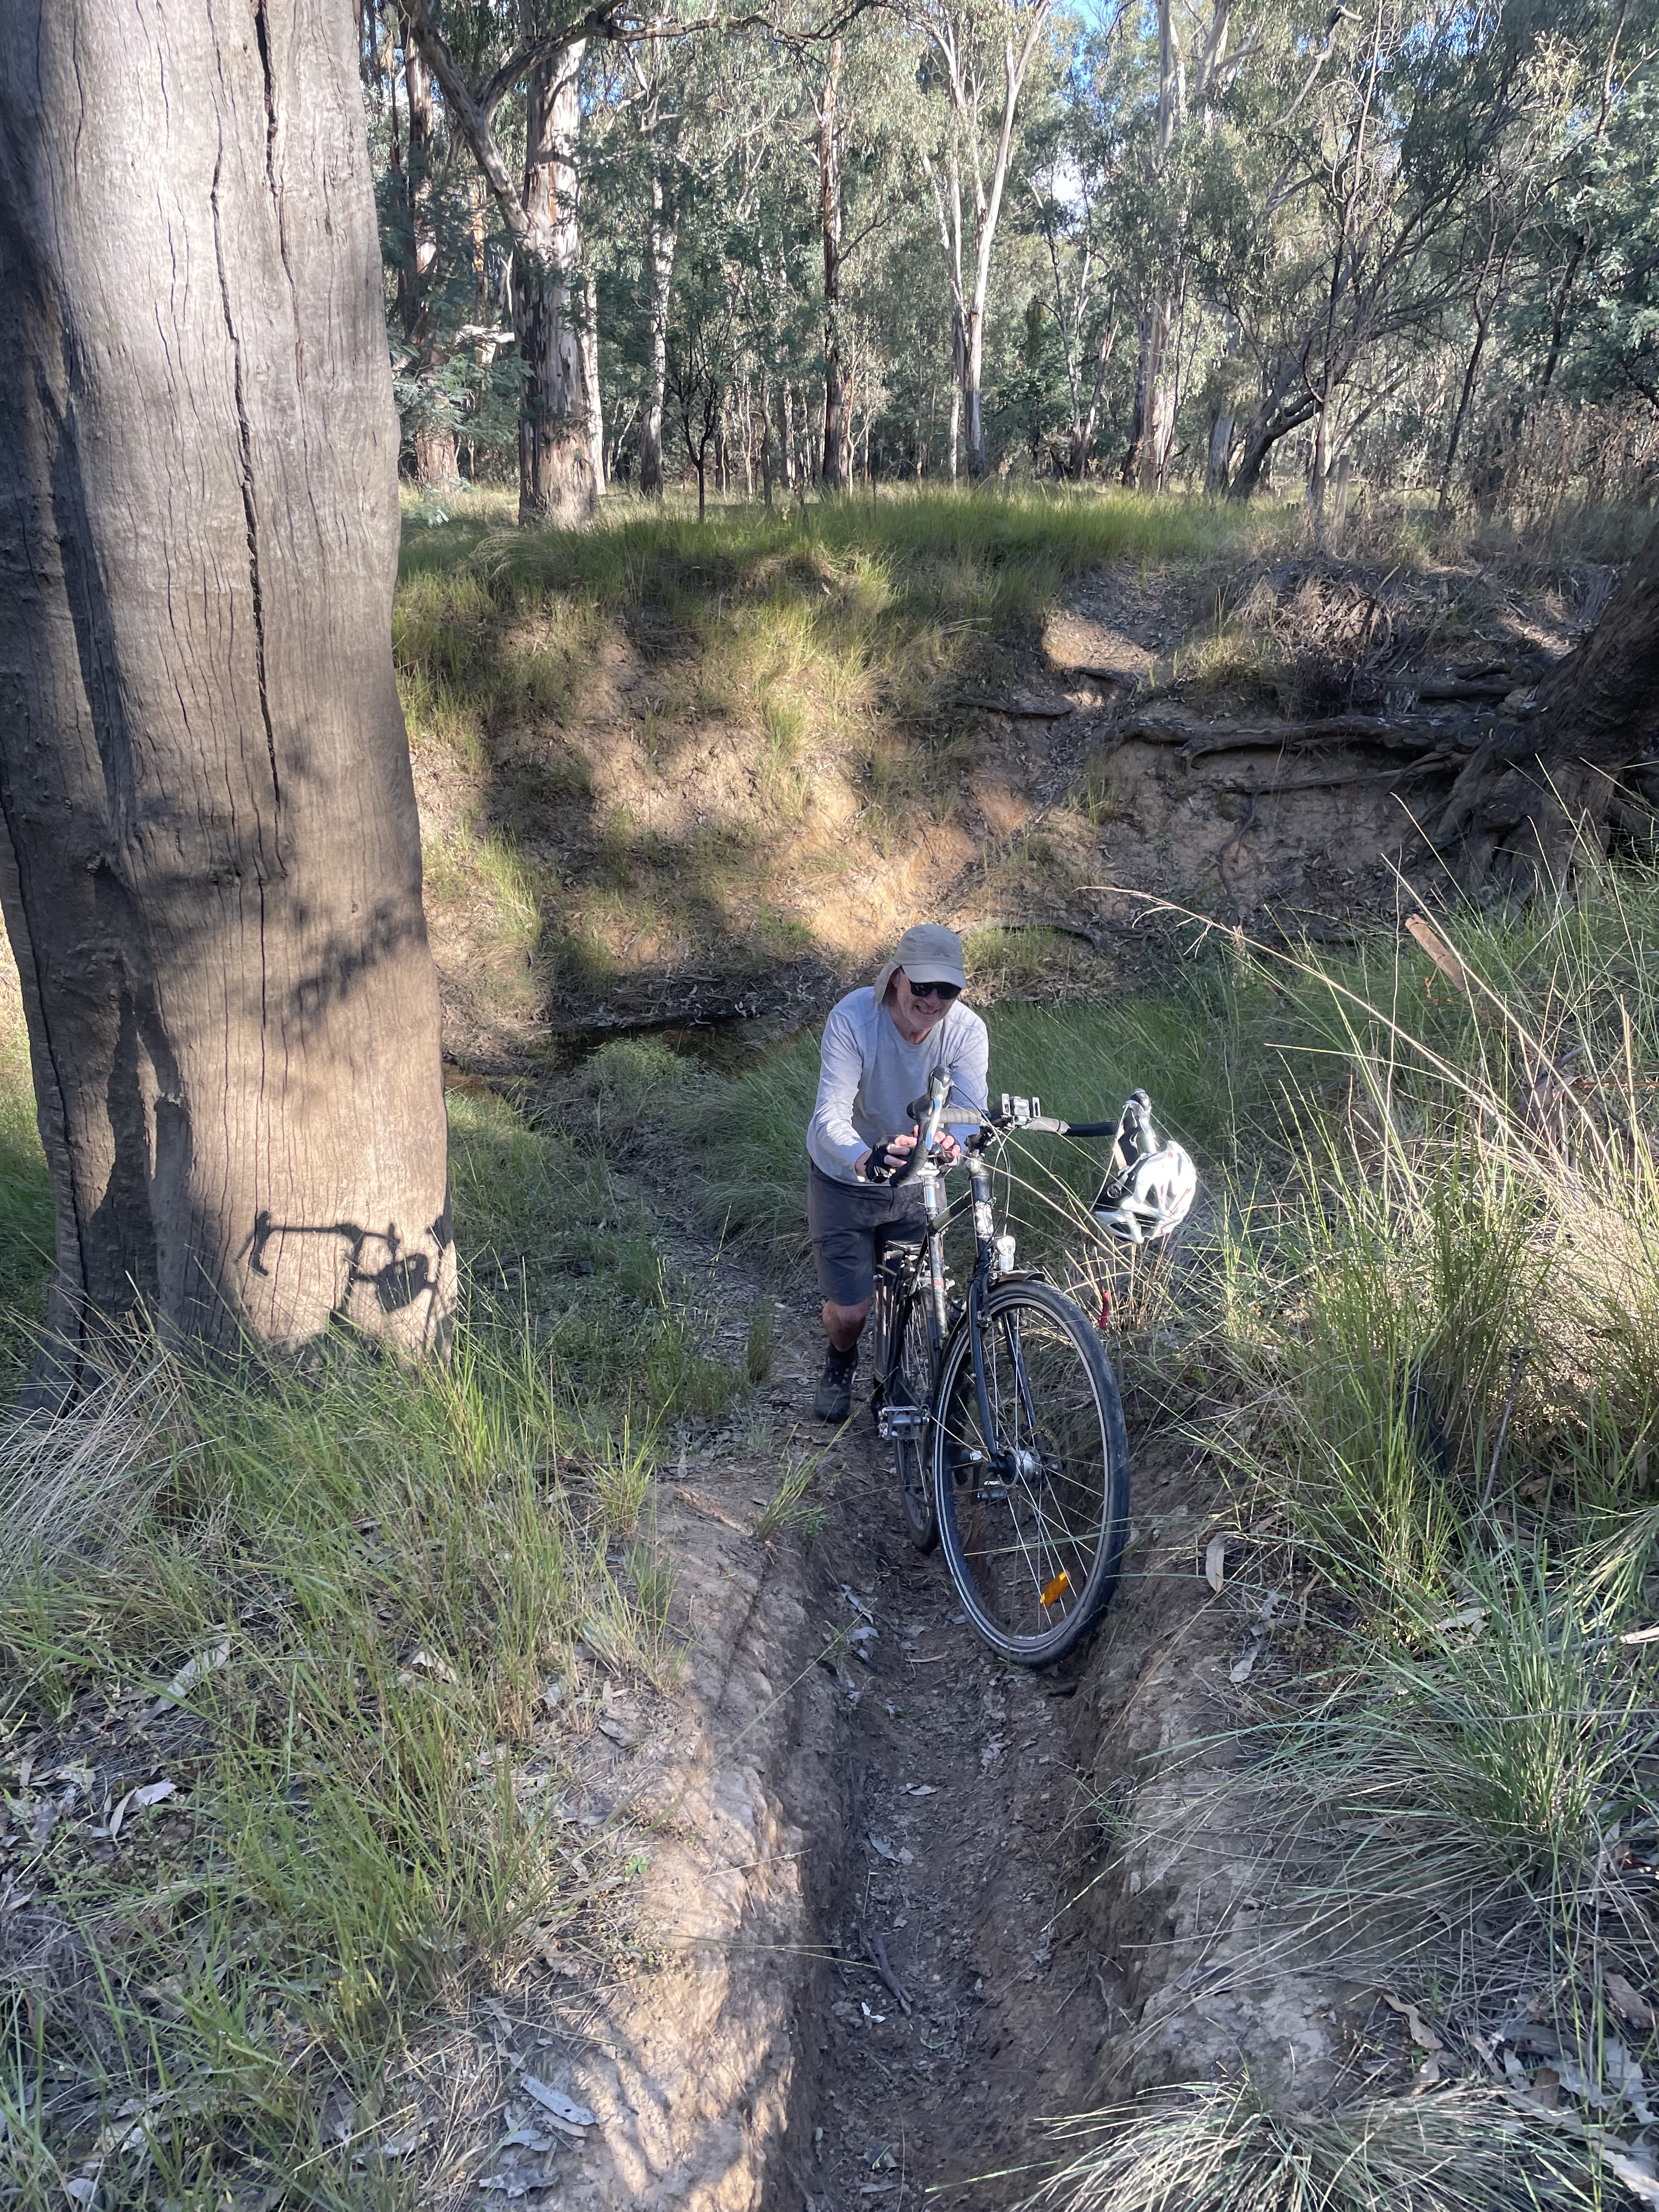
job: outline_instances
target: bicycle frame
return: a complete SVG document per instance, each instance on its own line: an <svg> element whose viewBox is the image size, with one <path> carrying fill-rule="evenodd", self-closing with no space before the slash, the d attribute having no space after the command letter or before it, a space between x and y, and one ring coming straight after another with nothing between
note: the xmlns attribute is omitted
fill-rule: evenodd
<svg viewBox="0 0 1659 2212"><path fill-rule="evenodd" d="M969 1179L969 1191L951 1203L945 1203L944 1190L946 1166L933 1157L945 1109L945 1094L933 1097L927 1122L917 1137L922 1161L915 1172L921 1184L927 1224L923 1249L914 1269L906 1271L906 1292L912 1291L925 1267L927 1275L929 1346L928 1405L919 1425L925 1426L933 1413L933 1402L952 1322L944 1255L944 1237L953 1222L971 1214L975 1247L975 1264L966 1304L976 1401L982 1437L995 1435L988 1397L979 1308L984 1291L1003 1270L993 1206L991 1167L984 1154L990 1133L981 1126L963 1144ZM1022 1395L1029 1398L1019 1364Z"/></svg>

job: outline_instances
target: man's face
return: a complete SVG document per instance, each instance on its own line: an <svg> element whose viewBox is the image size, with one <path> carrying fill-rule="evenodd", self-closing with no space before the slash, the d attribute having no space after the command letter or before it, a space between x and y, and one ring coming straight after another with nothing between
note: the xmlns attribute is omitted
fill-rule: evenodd
<svg viewBox="0 0 1659 2212"><path fill-rule="evenodd" d="M942 1022L951 1001L935 991L920 994L914 991L907 974L901 969L895 973L894 982L897 1007L908 1027L913 1030L930 1030Z"/></svg>

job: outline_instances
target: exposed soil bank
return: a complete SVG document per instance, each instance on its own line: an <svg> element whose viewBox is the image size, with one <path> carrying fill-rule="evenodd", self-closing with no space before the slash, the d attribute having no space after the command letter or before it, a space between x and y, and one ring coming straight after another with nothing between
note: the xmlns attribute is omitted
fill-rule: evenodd
<svg viewBox="0 0 1659 2212"><path fill-rule="evenodd" d="M1141 982L1170 951L1148 899L1170 901L1231 925L1334 938L1396 911L1400 876L1431 892L1444 882L1433 835L1453 780L1495 721L1527 714L1531 687L1603 603L1613 570L1480 560L1405 561L1393 544L1374 561L1316 556L1107 566L1074 579L1039 625L988 647L981 678L923 702L831 709L823 671L802 672L799 706L817 734L782 752L777 716L690 684L685 640L635 623L578 656L584 678L554 714L522 702L492 708L472 750L417 733L416 773L428 854L427 908L444 990L447 1049L473 1069L568 1065L574 1039L675 1025L735 1039L750 1026L773 1034L817 1016L919 913L979 934L970 952L978 995L1094 994ZM490 649L508 655L524 642L503 631Z"/></svg>

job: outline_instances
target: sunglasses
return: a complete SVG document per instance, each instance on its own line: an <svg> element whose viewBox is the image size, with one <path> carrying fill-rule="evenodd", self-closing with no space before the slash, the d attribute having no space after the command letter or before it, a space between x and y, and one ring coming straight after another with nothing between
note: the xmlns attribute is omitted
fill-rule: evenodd
<svg viewBox="0 0 1659 2212"><path fill-rule="evenodd" d="M952 983L943 981L917 982L907 975L905 979L912 997L924 999L938 996L947 1004L959 996L961 988Z"/></svg>

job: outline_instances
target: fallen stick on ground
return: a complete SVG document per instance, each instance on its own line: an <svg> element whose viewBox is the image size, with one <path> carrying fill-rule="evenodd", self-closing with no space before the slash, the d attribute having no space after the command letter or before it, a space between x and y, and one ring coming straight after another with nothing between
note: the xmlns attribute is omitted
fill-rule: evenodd
<svg viewBox="0 0 1659 2212"><path fill-rule="evenodd" d="M868 1959L881 1980L907 2014L912 2011L912 2002L908 1994L895 1975L888 1961L881 1936L878 1934L871 1937L866 1947Z"/></svg>

